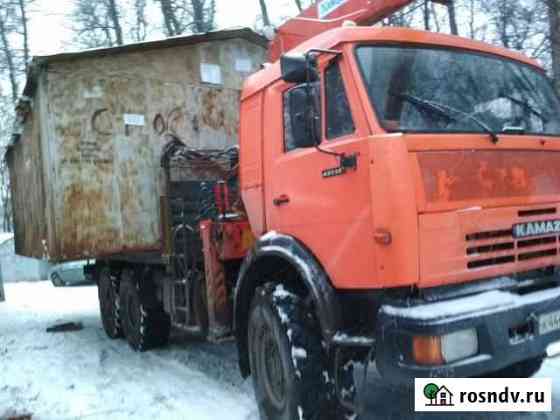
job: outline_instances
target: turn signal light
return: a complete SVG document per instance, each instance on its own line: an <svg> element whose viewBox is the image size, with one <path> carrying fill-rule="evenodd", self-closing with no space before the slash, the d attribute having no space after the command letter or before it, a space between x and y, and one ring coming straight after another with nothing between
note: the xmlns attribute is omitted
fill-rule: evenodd
<svg viewBox="0 0 560 420"><path fill-rule="evenodd" d="M416 362L421 365L443 365L444 363L441 344L441 337L433 336L415 336L413 339L413 354Z"/></svg>
<svg viewBox="0 0 560 420"><path fill-rule="evenodd" d="M478 335L476 329L467 329L440 336L415 336L413 339L413 355L416 362L421 365L442 365L471 357L479 353Z"/></svg>

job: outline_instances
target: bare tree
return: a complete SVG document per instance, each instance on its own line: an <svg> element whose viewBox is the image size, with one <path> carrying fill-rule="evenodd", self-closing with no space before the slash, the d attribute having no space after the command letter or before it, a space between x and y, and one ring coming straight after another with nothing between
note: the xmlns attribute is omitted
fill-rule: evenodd
<svg viewBox="0 0 560 420"><path fill-rule="evenodd" d="M193 32L198 33L203 33L211 31L215 28L215 24L216 4L215 0L191 0L192 11L193 21Z"/></svg>
<svg viewBox="0 0 560 420"><path fill-rule="evenodd" d="M26 73L31 54L30 50L28 8L33 0L0 0L0 79L8 82L10 95L5 95L0 90L0 229L7 231L12 231L12 220L11 201L8 169L4 156L12 131L14 119L14 106L20 98L20 84Z"/></svg>
<svg viewBox="0 0 560 420"><path fill-rule="evenodd" d="M423 14L424 24L424 28L427 32L431 30L430 19L431 13L430 4L429 0L424 0Z"/></svg>
<svg viewBox="0 0 560 420"><path fill-rule="evenodd" d="M159 4L163 19L165 32L167 36L174 36L189 32L194 33L202 33L210 31L215 28L215 24L216 4L215 0L154 0Z"/></svg>
<svg viewBox="0 0 560 420"><path fill-rule="evenodd" d="M263 23L264 27L272 25L271 24L271 23L268 12L268 8L266 2L266 0L259 0L261 11Z"/></svg>
<svg viewBox="0 0 560 420"><path fill-rule="evenodd" d="M451 34L455 35L459 35L459 32L456 13L455 2L454 0L453 0L448 3L447 8L448 13L449 23Z"/></svg>
<svg viewBox="0 0 560 420"><path fill-rule="evenodd" d="M482 3L482 10L488 15L491 25L491 30L495 35L494 43L500 44L505 47L523 52L528 55L535 58L541 58L546 54L548 38L547 34L548 30L548 10L543 1L515 0L489 0Z"/></svg>
<svg viewBox="0 0 560 420"><path fill-rule="evenodd" d="M560 94L560 0L545 0L547 4L549 20L550 42L550 51L552 66L552 73L556 90Z"/></svg>
<svg viewBox="0 0 560 420"><path fill-rule="evenodd" d="M147 5L147 0L134 0L132 5L131 5L134 13L133 20L133 24L130 30L130 35L133 41L136 42L144 41L148 35L149 26L146 13Z"/></svg>
<svg viewBox="0 0 560 420"><path fill-rule="evenodd" d="M10 13L8 9L0 10L0 46L3 58L3 66L9 80L10 84L12 100L14 104L17 102L19 95L18 73L16 63L15 52L10 43L10 28L8 19Z"/></svg>
<svg viewBox="0 0 560 420"><path fill-rule="evenodd" d="M22 38L23 50L23 54L25 70L26 71L31 59L30 54L29 30L28 9L29 5L34 1L32 0L17 0L17 4L18 8L19 16L17 16L17 20L19 20L20 28L20 33Z"/></svg>
<svg viewBox="0 0 560 420"><path fill-rule="evenodd" d="M2 78L8 81L10 86L10 91L13 103L15 103L19 97L20 78L25 75L30 59L29 34L27 12L32 0L0 0L0 71L2 74Z"/></svg>
<svg viewBox="0 0 560 420"><path fill-rule="evenodd" d="M7 162L4 158L7 148L8 143L12 134L14 109L13 102L11 96L4 96L0 90L0 231L9 232L13 231L13 216L11 208L11 192Z"/></svg>
<svg viewBox="0 0 560 420"><path fill-rule="evenodd" d="M124 44L123 30L123 26L120 7L116 0L75 0L75 9L72 17L75 24L76 40L79 44L89 48L102 47L110 47Z"/></svg>

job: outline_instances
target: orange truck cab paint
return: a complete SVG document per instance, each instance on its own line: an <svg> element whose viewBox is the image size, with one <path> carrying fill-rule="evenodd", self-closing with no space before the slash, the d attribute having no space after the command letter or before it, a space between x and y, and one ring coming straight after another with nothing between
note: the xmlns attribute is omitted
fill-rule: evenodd
<svg viewBox="0 0 560 420"><path fill-rule="evenodd" d="M388 132L371 104L355 53L363 45L373 48L395 44L433 51L437 48L462 49L461 54L492 54L499 60L515 60L535 73L542 73L535 63L521 56L476 42L442 35L400 29L346 28L329 31L302 45L298 51L314 48L338 50L342 52L335 65L328 53L320 63L321 81L329 78L325 74L334 65L338 67L344 83L344 91L354 127L339 138L328 139L328 118L322 118L322 148L334 152L358 155L356 168L338 176L324 177L324 171L338 166L338 158L313 148L285 151L284 96L294 86L281 80L279 62L250 78L246 85L241 107L241 178L250 220L257 236L272 230L294 236L306 244L322 263L337 289L375 289L406 286L431 287L480 279L557 264L557 252L536 254L541 251L556 250L555 243L526 245L523 250L509 238L479 238L472 235L510 229L518 222L555 218L555 207L560 199L560 147L553 136L545 135L500 135L499 143L493 144L485 133L459 133L449 132L417 133ZM332 98L322 90L322 115L330 116L327 109ZM375 239L378 232L386 232L392 241L386 244ZM515 261L503 263L489 261L507 255L515 256ZM274 206L274 199L289 196L289 203Z"/></svg>
<svg viewBox="0 0 560 420"><path fill-rule="evenodd" d="M315 299L323 333L334 348L350 348L363 338L374 351L379 371L391 382L402 382L416 376L471 376L494 372L512 374L511 366L524 366L528 376L541 363L549 345L560 340L560 291L556 269L560 262L560 102L539 64L519 54L462 38L405 29L340 26L294 44L292 51L283 51L276 39L272 56L282 58L247 79L241 99L240 174L242 195L257 244L240 276L241 282L262 256L278 251L276 256L298 254L290 259L301 263L309 255L314 276L319 270L329 285L320 284L327 297ZM307 65L307 80L296 80L291 66L297 57ZM238 288L237 319L244 317L241 284ZM245 330L237 330L242 355ZM319 296L310 279L305 282L312 295ZM458 342L469 344L460 350Z"/></svg>

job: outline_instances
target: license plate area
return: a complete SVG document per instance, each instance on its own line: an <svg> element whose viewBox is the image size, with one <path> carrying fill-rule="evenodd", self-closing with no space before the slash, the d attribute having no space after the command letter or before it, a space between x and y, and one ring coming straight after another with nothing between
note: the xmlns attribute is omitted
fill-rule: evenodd
<svg viewBox="0 0 560 420"><path fill-rule="evenodd" d="M560 330L560 311L555 311L557 312L553 312L546 314L539 316L539 335L544 335L556 331Z"/></svg>

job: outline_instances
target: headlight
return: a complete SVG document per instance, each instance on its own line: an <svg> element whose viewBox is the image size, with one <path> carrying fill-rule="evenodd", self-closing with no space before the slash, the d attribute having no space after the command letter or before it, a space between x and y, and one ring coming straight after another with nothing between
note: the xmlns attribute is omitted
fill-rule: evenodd
<svg viewBox="0 0 560 420"><path fill-rule="evenodd" d="M468 330L464 330L443 336L441 341L443 358L448 363L467 358L474 355L478 354L478 337L475 329L470 329Z"/></svg>
<svg viewBox="0 0 560 420"><path fill-rule="evenodd" d="M413 355L416 362L422 365L441 365L454 362L478 354L478 338L476 329L468 329L441 336L415 336L413 340Z"/></svg>

